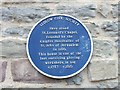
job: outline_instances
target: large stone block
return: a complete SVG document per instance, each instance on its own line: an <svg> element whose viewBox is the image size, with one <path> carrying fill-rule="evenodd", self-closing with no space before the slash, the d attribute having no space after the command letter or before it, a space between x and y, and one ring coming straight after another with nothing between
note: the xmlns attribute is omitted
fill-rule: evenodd
<svg viewBox="0 0 120 90"><path fill-rule="evenodd" d="M23 59L25 60L13 61L11 65L13 65L10 67L12 67L11 71L12 71L13 80L19 82L35 83L52 83L59 82L59 80L52 79L42 75L35 69L33 67L29 62L27 59Z"/></svg>
<svg viewBox="0 0 120 90"><path fill-rule="evenodd" d="M115 18L119 17L117 16L120 15L120 6L119 8L120 3L118 4L116 4L112 5L112 16Z"/></svg>
<svg viewBox="0 0 120 90"><path fill-rule="evenodd" d="M113 80L115 81L109 80L105 80L107 81L101 82L96 86L99 88L111 88L113 90L119 90L118 87L119 83L118 85L118 80Z"/></svg>
<svg viewBox="0 0 120 90"><path fill-rule="evenodd" d="M0 52L2 52L0 56L4 58L22 58L26 57L26 50L25 45L25 41L24 41L17 39L2 39L4 40L0 41L1 46L2 44L2 49L1 47Z"/></svg>
<svg viewBox="0 0 120 90"><path fill-rule="evenodd" d="M103 22L101 26L101 30L102 28L106 33L108 35L112 37L118 37L118 28L119 24L118 21L105 21L107 22Z"/></svg>
<svg viewBox="0 0 120 90"><path fill-rule="evenodd" d="M111 58L113 55L114 51L113 47L114 49L113 42L112 41L106 40L99 40L95 39L93 41L94 45L93 49L94 47L93 56L95 57L103 59L107 58Z"/></svg>
<svg viewBox="0 0 120 90"><path fill-rule="evenodd" d="M89 69L88 67L89 72L88 72L90 80L92 81L96 81L110 79L117 78L118 76L118 70L117 63L118 65L117 60L99 60L95 61L96 60L92 61L89 65Z"/></svg>
<svg viewBox="0 0 120 90"><path fill-rule="evenodd" d="M27 8L23 7L2 7L2 20L5 21L11 21L24 22L29 23L34 21L35 22L48 15L51 14L50 9L45 7L25 7Z"/></svg>
<svg viewBox="0 0 120 90"><path fill-rule="evenodd" d="M5 80L6 70L7 62L4 61L0 61L0 82L3 82Z"/></svg>
<svg viewBox="0 0 120 90"><path fill-rule="evenodd" d="M24 27L20 26L22 27L12 27L2 30L2 35L3 37L7 37L11 36L14 37L18 37L27 38L30 31L32 27L33 26L22 26Z"/></svg>
<svg viewBox="0 0 120 90"><path fill-rule="evenodd" d="M81 74L79 74L70 78L66 79L66 81L68 85L72 85L76 84L77 85L81 85L82 83L83 78Z"/></svg>
<svg viewBox="0 0 120 90"><path fill-rule="evenodd" d="M99 12L100 12L102 16L107 17L110 13L110 5L107 3L105 3L101 5L100 6Z"/></svg>
<svg viewBox="0 0 120 90"><path fill-rule="evenodd" d="M100 29L98 25L94 23L85 23L86 26L90 32L93 38L95 38L99 36L100 34Z"/></svg>
<svg viewBox="0 0 120 90"><path fill-rule="evenodd" d="M68 5L64 4L66 5L62 4L64 5L58 5L57 8L57 13L65 14L69 14L74 16L79 17L79 16L83 18L81 19L85 19L94 18L96 16L96 12L97 6L94 4L90 4L82 6L76 6L78 5L74 6L76 5L70 5L66 4Z"/></svg>

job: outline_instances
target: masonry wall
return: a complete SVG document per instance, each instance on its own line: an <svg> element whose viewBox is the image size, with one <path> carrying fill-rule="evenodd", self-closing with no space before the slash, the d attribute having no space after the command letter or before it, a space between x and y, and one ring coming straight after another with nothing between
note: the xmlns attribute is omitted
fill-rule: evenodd
<svg viewBox="0 0 120 90"><path fill-rule="evenodd" d="M116 88L118 85L118 49L119 45L118 34L118 4L119 0L3 0L1 4L0 5L1 16L0 23L1 28L0 33L1 33L0 38L0 88L28 88L26 87L33 88L71 88L69 87L76 88ZM31 29L35 24L35 23L44 17L51 14L59 14L59 13L72 15L82 21L88 28L92 36L94 45L94 49L93 53L92 58L89 64L82 72L75 76L67 79L57 80L49 78L37 72L29 62L26 53L26 41L28 34Z"/></svg>

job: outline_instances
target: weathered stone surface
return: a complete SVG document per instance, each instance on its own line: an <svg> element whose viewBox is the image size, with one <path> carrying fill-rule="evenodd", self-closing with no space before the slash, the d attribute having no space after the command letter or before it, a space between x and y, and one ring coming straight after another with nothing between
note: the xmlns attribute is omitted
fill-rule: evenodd
<svg viewBox="0 0 120 90"><path fill-rule="evenodd" d="M50 11L50 9L45 7L26 7L28 8L22 7L2 7L2 20L5 21L13 21L31 23L29 22L37 21L46 16L50 14L51 14Z"/></svg>
<svg viewBox="0 0 120 90"><path fill-rule="evenodd" d="M0 50L1 53L2 51L2 55L0 55L1 57L6 58L18 58L22 57L20 58L26 57L26 51L25 46L25 42L17 39L4 39L1 41L0 42L2 45L2 50Z"/></svg>
<svg viewBox="0 0 120 90"><path fill-rule="evenodd" d="M77 75L68 79L66 79L67 84L70 85L76 84L77 85L81 85L83 78L82 80L82 75L80 74Z"/></svg>
<svg viewBox="0 0 120 90"><path fill-rule="evenodd" d="M94 43L94 47L93 56L99 58L99 57L105 59L103 58L108 58L112 57L114 52L113 47L114 47L112 42L107 40L96 40L96 39L92 42Z"/></svg>
<svg viewBox="0 0 120 90"><path fill-rule="evenodd" d="M118 62L118 73L120 76L120 58L119 60L120 57L119 55ZM118 54L120 55L120 53Z"/></svg>
<svg viewBox="0 0 120 90"><path fill-rule="evenodd" d="M113 88L111 89L115 88L113 89L117 90L118 86L118 82L102 82L104 83L100 83L100 84L96 86L99 88Z"/></svg>
<svg viewBox="0 0 120 90"><path fill-rule="evenodd" d="M89 65L89 69L88 67L89 71L88 73L91 81L96 81L109 79L116 78L118 76L118 72L117 69L118 71L117 66L117 60L101 60L95 61L96 60L92 61Z"/></svg>
<svg viewBox="0 0 120 90"><path fill-rule="evenodd" d="M115 41L115 47L117 48L117 52L120 52L119 48L120 50L120 39L118 37Z"/></svg>
<svg viewBox="0 0 120 90"><path fill-rule="evenodd" d="M87 23L85 24L88 29L90 32L93 38L94 37L98 37L100 33L100 31L99 26L94 23Z"/></svg>
<svg viewBox="0 0 120 90"><path fill-rule="evenodd" d="M23 59L25 60L13 61L11 65L12 69L11 68L13 79L14 81L21 82L36 83L50 83L59 82L59 80L52 79L42 75L36 70L34 69L32 65L31 65L27 59Z"/></svg>
<svg viewBox="0 0 120 90"><path fill-rule="evenodd" d="M57 13L65 14L69 14L75 16L79 16L83 18L84 19L94 18L96 15L96 10L97 6L94 4L89 4L87 5L79 7L81 6L74 6L70 5L72 6L68 5L59 5L57 8Z"/></svg>
<svg viewBox="0 0 120 90"><path fill-rule="evenodd" d="M0 61L0 82L3 82L5 80L6 70L7 62L4 61Z"/></svg>
<svg viewBox="0 0 120 90"><path fill-rule="evenodd" d="M101 28L106 30L107 31L111 31L118 30L118 22L112 21L114 22L110 21L108 21L104 22L101 26Z"/></svg>
<svg viewBox="0 0 120 90"><path fill-rule="evenodd" d="M116 21L108 21L104 22L101 26L102 30L103 28L104 30L107 34L108 35L113 37L117 37L118 35L118 27L119 23Z"/></svg>
<svg viewBox="0 0 120 90"><path fill-rule="evenodd" d="M89 17L94 18L96 15L96 11L95 11L97 7L96 5L92 4L88 5L87 5L83 7L79 8L79 12L78 12L80 16L83 16L85 20L85 18L91 18Z"/></svg>
<svg viewBox="0 0 120 90"><path fill-rule="evenodd" d="M109 15L110 11L110 5L106 3L105 3L101 5L100 8L99 12L105 17L107 17Z"/></svg>
<svg viewBox="0 0 120 90"><path fill-rule="evenodd" d="M118 39L116 40L116 44L118 51L118 73L120 76L120 39ZM120 80L120 79L119 78L119 80Z"/></svg>
<svg viewBox="0 0 120 90"><path fill-rule="evenodd" d="M8 28L4 30L2 30L2 36L5 37L11 36L16 37L20 37L27 38L30 30L31 30L32 26L27 26L29 27L14 27Z"/></svg>
<svg viewBox="0 0 120 90"><path fill-rule="evenodd" d="M120 12L120 7L119 9L118 4L114 4L116 5L112 5L112 15L114 18L118 17L118 13L120 16L119 10Z"/></svg>

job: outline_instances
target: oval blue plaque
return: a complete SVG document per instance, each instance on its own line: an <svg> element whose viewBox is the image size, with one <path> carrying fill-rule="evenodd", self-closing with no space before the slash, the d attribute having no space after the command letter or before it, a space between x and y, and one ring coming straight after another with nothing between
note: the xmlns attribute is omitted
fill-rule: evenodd
<svg viewBox="0 0 120 90"><path fill-rule="evenodd" d="M67 78L77 74L85 68L89 62L92 54L93 48L93 43L89 32L85 26L77 19L71 16L63 14L58 14L56 15L52 15L45 18L39 21L32 29L29 34L27 42L27 54L30 61L33 66L41 73L49 77L54 78L60 79L63 78Z"/></svg>

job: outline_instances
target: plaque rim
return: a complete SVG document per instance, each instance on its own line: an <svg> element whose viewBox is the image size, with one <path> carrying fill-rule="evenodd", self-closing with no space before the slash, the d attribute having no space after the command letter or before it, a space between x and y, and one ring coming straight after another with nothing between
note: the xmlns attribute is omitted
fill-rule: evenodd
<svg viewBox="0 0 120 90"><path fill-rule="evenodd" d="M29 61L35 69L43 75L51 78L58 79L63 79L68 78L74 76L78 74L86 68L90 61L92 57L93 51L93 40L91 35L88 29L85 25L85 24L80 21L80 20L75 17L71 15L65 14L52 14L47 16L46 16L38 21L36 21L38 22L34 24L29 32L27 39L26 47L27 55ZM91 52L89 57L86 63L85 65L84 63L84 66L76 72L72 74L65 76L56 76L50 75L42 71L33 63L29 53L28 45L30 36L34 28L42 21L47 18L54 16L58 16L59 15L70 17L76 20L80 23L81 23L81 24L86 30L90 38L91 44Z"/></svg>

